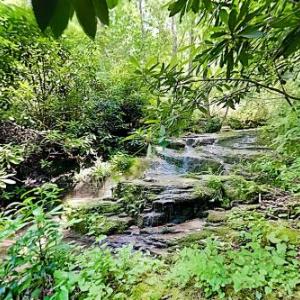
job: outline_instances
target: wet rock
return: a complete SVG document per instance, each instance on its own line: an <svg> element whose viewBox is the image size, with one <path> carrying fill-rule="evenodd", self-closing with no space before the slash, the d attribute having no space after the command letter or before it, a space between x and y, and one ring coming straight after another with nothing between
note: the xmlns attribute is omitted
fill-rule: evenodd
<svg viewBox="0 0 300 300"><path fill-rule="evenodd" d="M178 139L171 139L167 140L168 144L168 148L172 149L176 149L176 150L180 149L184 149L186 145L186 142L182 139L176 138Z"/></svg>
<svg viewBox="0 0 300 300"><path fill-rule="evenodd" d="M139 215L138 225L141 227L150 227L157 226L165 224L167 220L165 219L167 218L164 212L157 212L153 211L148 213Z"/></svg>
<svg viewBox="0 0 300 300"><path fill-rule="evenodd" d="M193 145L193 147L197 147L205 145L210 145L215 144L213 143L217 140L216 139L215 137L201 137L196 139Z"/></svg>
<svg viewBox="0 0 300 300"><path fill-rule="evenodd" d="M218 158L214 159L213 158L202 153L202 154L191 149L187 152L181 152L169 149L165 149L157 148L157 155L161 157L170 163L174 164L181 169L181 173L194 172L203 172L211 170L212 171L221 171L223 168L222 162Z"/></svg>

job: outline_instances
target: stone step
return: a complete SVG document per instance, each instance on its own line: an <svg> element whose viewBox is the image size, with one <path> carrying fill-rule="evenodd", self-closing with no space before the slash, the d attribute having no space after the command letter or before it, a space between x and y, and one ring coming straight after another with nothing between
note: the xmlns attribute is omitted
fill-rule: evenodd
<svg viewBox="0 0 300 300"><path fill-rule="evenodd" d="M164 195L173 194L171 195L186 193L193 193L194 189L195 188L191 188L189 187L185 189L176 188L170 189L168 188L160 193L160 195Z"/></svg>
<svg viewBox="0 0 300 300"><path fill-rule="evenodd" d="M192 191L191 193L173 194L172 193L166 194L161 194L157 195L157 196L153 202L162 201L171 200L176 203L179 203L193 201L197 200L200 197L193 193Z"/></svg>
<svg viewBox="0 0 300 300"><path fill-rule="evenodd" d="M165 213L161 212L157 212L151 211L153 212L142 214L139 217L139 218L138 222L140 227L153 227L162 225L166 223L167 223L166 217Z"/></svg>

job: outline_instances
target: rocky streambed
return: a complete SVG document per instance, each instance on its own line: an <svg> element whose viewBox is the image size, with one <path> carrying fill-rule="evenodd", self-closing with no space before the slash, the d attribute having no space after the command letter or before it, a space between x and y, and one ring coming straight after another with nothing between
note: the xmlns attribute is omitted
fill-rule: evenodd
<svg viewBox="0 0 300 300"><path fill-rule="evenodd" d="M89 236L107 235L105 239L100 242L105 243L110 247L115 248L130 244L136 249L148 251L157 254L166 253L181 244L196 237L206 237L215 232L225 235L229 234L223 226L231 210L237 207L248 210L258 209L268 207L268 191L250 179L233 173L232 170L235 164L245 160L252 160L270 150L258 143L256 130L243 130L214 134L189 135L176 139L170 140L168 148L157 147L155 155L147 159L148 167L139 178L122 180L116 184L107 183L98 191L93 190L90 194L85 185L84 193L80 195L80 189L66 200L67 211L66 215L69 220L76 221L70 230L66 231L66 239L87 244L94 242Z"/></svg>

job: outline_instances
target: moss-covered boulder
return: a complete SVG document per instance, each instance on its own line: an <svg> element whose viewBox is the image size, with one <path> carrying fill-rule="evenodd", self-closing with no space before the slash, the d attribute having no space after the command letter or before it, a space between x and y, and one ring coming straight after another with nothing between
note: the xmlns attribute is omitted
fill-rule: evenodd
<svg viewBox="0 0 300 300"><path fill-rule="evenodd" d="M84 204L78 205L73 204L66 207L66 212L65 214L70 224L70 227L76 231L85 234L89 233L93 235L120 233L127 229L127 228L133 224L133 220L129 217L119 218L118 215L124 214L124 208L122 202L111 201L107 201L99 200L97 201L88 201Z"/></svg>
<svg viewBox="0 0 300 300"><path fill-rule="evenodd" d="M247 204L248 203L256 203L259 198L259 194L267 191L265 187L257 184L253 181L247 180L241 176L231 175L204 175L195 177L199 179L199 184L195 188L195 193L202 197L208 198L211 203L214 203L209 207L219 207L228 208L232 206L234 202Z"/></svg>
<svg viewBox="0 0 300 300"><path fill-rule="evenodd" d="M209 211L208 212L207 221L211 223L222 223L227 221L229 214L227 211L223 211L211 210Z"/></svg>
<svg viewBox="0 0 300 300"><path fill-rule="evenodd" d="M253 202L257 201L260 193L266 192L266 191L265 187L259 185L253 181L247 180L241 176L226 176L223 181L223 186L225 197L232 201L237 201L248 202Z"/></svg>
<svg viewBox="0 0 300 300"><path fill-rule="evenodd" d="M70 224L70 228L82 234L88 234L96 236L101 235L107 235L117 233L121 233L130 227L133 223L133 219L129 217L121 218L114 216L110 217L103 215L91 212L84 212L81 210L73 211L73 213L68 215L68 219L71 225Z"/></svg>
<svg viewBox="0 0 300 300"><path fill-rule="evenodd" d="M239 233L228 226L224 225L225 226L211 227L207 227L200 231L188 234L185 236L179 239L176 240L174 244L178 247L183 247L190 246L194 244L201 244L208 238L216 237L217 238L222 241L229 243L237 239L239 234L237 234Z"/></svg>

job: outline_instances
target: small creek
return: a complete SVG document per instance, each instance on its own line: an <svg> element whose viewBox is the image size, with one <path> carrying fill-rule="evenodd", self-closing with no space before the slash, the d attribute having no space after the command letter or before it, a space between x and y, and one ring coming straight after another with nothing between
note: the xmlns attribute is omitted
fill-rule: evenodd
<svg viewBox="0 0 300 300"><path fill-rule="evenodd" d="M199 197L195 193L195 188L206 180L205 177L191 178L187 174L194 173L205 174L215 172L222 174L228 174L233 165L245 159L252 159L265 152L266 148L257 143L257 130L243 130L212 134L190 135L171 140L167 148L157 147L155 156L151 159L149 167L139 179L125 180L121 184L124 188L131 187L139 188L141 195L137 195L145 198L145 203L134 224L130 226L121 234L111 234L102 242L113 248L118 248L125 245L132 244L135 249L146 250L156 254L162 254L175 245L177 240L194 233L201 231L208 223L205 217L207 209L216 209L222 211L222 209L211 206L209 199L199 201ZM114 196L112 190L116 188L114 182L108 181L100 190L89 190L84 184L77 186L73 193L69 196L67 202L72 205L78 206L91 202L111 201ZM87 245L92 242L90 238L68 230L65 235L66 239ZM125 213L114 216L120 219L128 217Z"/></svg>

